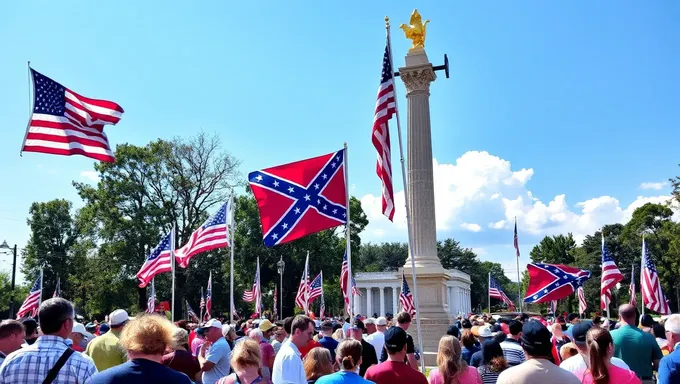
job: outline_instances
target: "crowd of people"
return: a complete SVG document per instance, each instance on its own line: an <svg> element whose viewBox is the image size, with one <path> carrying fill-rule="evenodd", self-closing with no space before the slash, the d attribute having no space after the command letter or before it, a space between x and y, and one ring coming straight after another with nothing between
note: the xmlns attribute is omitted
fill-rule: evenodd
<svg viewBox="0 0 680 384"><path fill-rule="evenodd" d="M634 306L624 305L619 308L619 320L581 319L575 314L553 318L554 322L521 314L513 318L484 315L460 316L439 341L435 366L421 372L418 362L420 356L408 331L413 319L405 311L393 317L358 317L350 323L349 319L331 318L320 320L301 315L274 322L268 319L254 319L226 325L219 319L211 319L201 324L179 321L175 323L158 314L143 314L132 317L123 309L114 310L102 324L77 322L72 303L62 298L52 298L41 303L37 319L0 321L0 384L54 383L109 384L115 383L292 384L397 384L535 384L586 384L680 383L680 334L680 315L674 314L657 323L649 316L639 317Z"/></svg>

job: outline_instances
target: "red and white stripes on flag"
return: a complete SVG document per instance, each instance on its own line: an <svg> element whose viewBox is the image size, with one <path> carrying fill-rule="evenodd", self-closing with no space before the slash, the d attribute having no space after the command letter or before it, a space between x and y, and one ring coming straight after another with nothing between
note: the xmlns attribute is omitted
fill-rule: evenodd
<svg viewBox="0 0 680 384"><path fill-rule="evenodd" d="M348 295L347 285L349 279L349 269L348 271L349 264L347 256L347 252L345 251L342 262L341 267L340 284L343 297L344 301L345 311L348 316L352 318L352 308L350 308L350 299ZM356 282L353 276L351 278L351 290L353 296L361 296L360 292L356 286Z"/></svg>
<svg viewBox="0 0 680 384"><path fill-rule="evenodd" d="M295 300L296 305L304 310L306 315L308 308L309 286L309 253L306 258L305 267L301 279L299 287Z"/></svg>
<svg viewBox="0 0 680 384"><path fill-rule="evenodd" d="M602 233L602 243L601 247L602 251L601 282L601 309L607 309L611 300L611 290L615 288L616 284L623 280L624 277L618 268L605 244L605 240Z"/></svg>
<svg viewBox="0 0 680 384"><path fill-rule="evenodd" d="M636 297L635 276L635 267L633 264L631 271L631 281L629 287L629 295L630 299L629 303L635 307L637 306Z"/></svg>
<svg viewBox="0 0 680 384"><path fill-rule="evenodd" d="M154 313L155 311L155 303L156 299L155 286L155 279L152 279L149 297L147 303L147 308L146 313Z"/></svg>
<svg viewBox="0 0 680 384"><path fill-rule="evenodd" d="M660 314L667 315L671 313L668 303L663 292L658 274L655 265L651 259L651 255L643 237L642 248L642 258L641 262L642 266L641 277L641 288L643 304L645 307Z"/></svg>
<svg viewBox="0 0 680 384"><path fill-rule="evenodd" d="M382 183L382 213L392 222L394 213L394 197L392 179L391 152L391 146L388 122L396 111L396 102L394 90L394 74L392 69L391 60L390 44L388 38L383 58L381 80L378 91L372 131L372 142L377 151L377 155L376 172Z"/></svg>
<svg viewBox="0 0 680 384"><path fill-rule="evenodd" d="M260 277L260 273L259 256L257 259L257 268L252 290L248 290L244 291L243 297L243 301L248 302L255 302L255 313L261 313L261 294Z"/></svg>
<svg viewBox="0 0 680 384"><path fill-rule="evenodd" d="M37 279L32 286L30 290L28 295L25 300L22 304L17 313L16 318L19 319L30 316L36 317L39 307L41 303L41 298L43 283L43 271L41 270L40 274Z"/></svg>
<svg viewBox="0 0 680 384"><path fill-rule="evenodd" d="M399 300L401 305L402 311L407 312L413 317L416 313L413 296L412 295L404 274L402 272L402 284L401 291L399 296Z"/></svg>
<svg viewBox="0 0 680 384"><path fill-rule="evenodd" d="M229 223L233 224L233 194L229 201L223 204L210 218L191 234L187 244L175 251L176 260L178 265L183 268L187 268L191 258L203 252L215 249L229 246L230 241L229 236Z"/></svg>
<svg viewBox="0 0 680 384"><path fill-rule="evenodd" d="M80 95L34 70L30 68L34 92L32 114L30 118L22 151L43 153L68 156L73 155L80 155L106 162L114 162L115 158L103 129L105 125L115 125L120 119L124 111L117 103L105 100L91 99Z"/></svg>
<svg viewBox="0 0 680 384"><path fill-rule="evenodd" d="M171 272L173 267L174 241L174 235L175 229L174 228L162 238L157 247L152 250L139 271L136 276L140 282L139 287L142 288L146 287L156 275L166 272Z"/></svg>
<svg viewBox="0 0 680 384"><path fill-rule="evenodd" d="M586 301L583 287L578 287L577 292L579 303L579 313L583 314L586 312L587 308L587 303Z"/></svg>

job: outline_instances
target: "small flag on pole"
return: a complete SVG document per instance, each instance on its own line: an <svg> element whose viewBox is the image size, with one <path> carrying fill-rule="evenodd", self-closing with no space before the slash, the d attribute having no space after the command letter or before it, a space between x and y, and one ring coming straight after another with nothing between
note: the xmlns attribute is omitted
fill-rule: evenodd
<svg viewBox="0 0 680 384"><path fill-rule="evenodd" d="M641 286L643 305L647 308L661 314L666 315L671 313L668 303L663 292L658 274L650 253L643 237L642 250L642 264L643 268L641 272Z"/></svg>
<svg viewBox="0 0 680 384"><path fill-rule="evenodd" d="M60 279L58 276L57 281L53 295L53 298L60 297L61 297L60 283Z"/></svg>
<svg viewBox="0 0 680 384"><path fill-rule="evenodd" d="M36 314L40 304L42 289L42 283L43 275L42 270L37 279L32 286L30 290L28 295L25 300L22 304L17 313L16 318L19 319L32 315Z"/></svg>
<svg viewBox="0 0 680 384"><path fill-rule="evenodd" d="M316 298L320 297L323 293L323 276L321 271L310 284L309 289L308 304L311 304Z"/></svg>
<svg viewBox="0 0 680 384"><path fill-rule="evenodd" d="M635 276L635 267L633 264L631 272L631 279L629 287L630 304L635 307L637 306L636 297Z"/></svg>
<svg viewBox="0 0 680 384"><path fill-rule="evenodd" d="M413 317L416 313L415 309L414 300L404 274L402 272L402 284L401 291L399 296L399 300L402 308L402 311L407 312Z"/></svg>
<svg viewBox="0 0 680 384"><path fill-rule="evenodd" d="M156 299L155 288L155 279L152 279L151 284L149 297L147 303L147 308L146 312L149 313L154 313L155 311L155 303Z"/></svg>
<svg viewBox="0 0 680 384"><path fill-rule="evenodd" d="M611 291L624 277L617 266L605 244L604 236L602 235L602 240L601 248L602 252L601 285L601 308L606 309L610 304L612 295Z"/></svg>
<svg viewBox="0 0 680 384"><path fill-rule="evenodd" d="M207 289L206 295L205 308L204 320L208 321L211 317L212 301L212 273L210 272Z"/></svg>
<svg viewBox="0 0 680 384"><path fill-rule="evenodd" d="M577 293L579 301L579 313L582 314L586 313L587 308L587 304L583 287L581 286L577 289Z"/></svg>

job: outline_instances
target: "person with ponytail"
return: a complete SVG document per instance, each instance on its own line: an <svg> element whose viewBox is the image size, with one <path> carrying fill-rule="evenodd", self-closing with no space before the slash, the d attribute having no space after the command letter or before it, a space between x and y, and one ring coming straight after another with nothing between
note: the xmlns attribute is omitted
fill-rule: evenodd
<svg viewBox="0 0 680 384"><path fill-rule="evenodd" d="M482 384L481 378L475 367L468 366L462 357L462 348L460 343L457 338L448 335L441 338L438 346L437 363L437 367L430 372L428 379L430 384Z"/></svg>
<svg viewBox="0 0 680 384"><path fill-rule="evenodd" d="M332 374L320 377L315 384L374 384L373 382L363 379L358 373L362 360L362 346L360 342L354 339L344 339L338 346L336 350L336 361L341 371Z"/></svg>
<svg viewBox="0 0 680 384"><path fill-rule="evenodd" d="M483 344L482 351L482 364L477 369L483 384L496 384L499 374L507 368L508 368L508 364L504 357L504 354L499 342L496 340L492 339L487 341Z"/></svg>
<svg viewBox="0 0 680 384"><path fill-rule="evenodd" d="M611 359L614 353L614 344L610 332L604 328L594 327L587 332L586 340L588 357L588 368L576 377L580 377L583 384L640 384L641 380L637 377L633 371L618 367L611 363Z"/></svg>

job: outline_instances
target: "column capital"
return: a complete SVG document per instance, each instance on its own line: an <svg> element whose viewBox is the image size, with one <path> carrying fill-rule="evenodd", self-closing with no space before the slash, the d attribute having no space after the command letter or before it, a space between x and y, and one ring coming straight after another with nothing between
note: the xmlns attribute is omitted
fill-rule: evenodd
<svg viewBox="0 0 680 384"><path fill-rule="evenodd" d="M400 68L399 71L400 76L406 87L406 92L407 96L414 93L424 93L429 94L430 83L436 79L436 75L433 69L432 64L428 63L429 64L408 67Z"/></svg>

